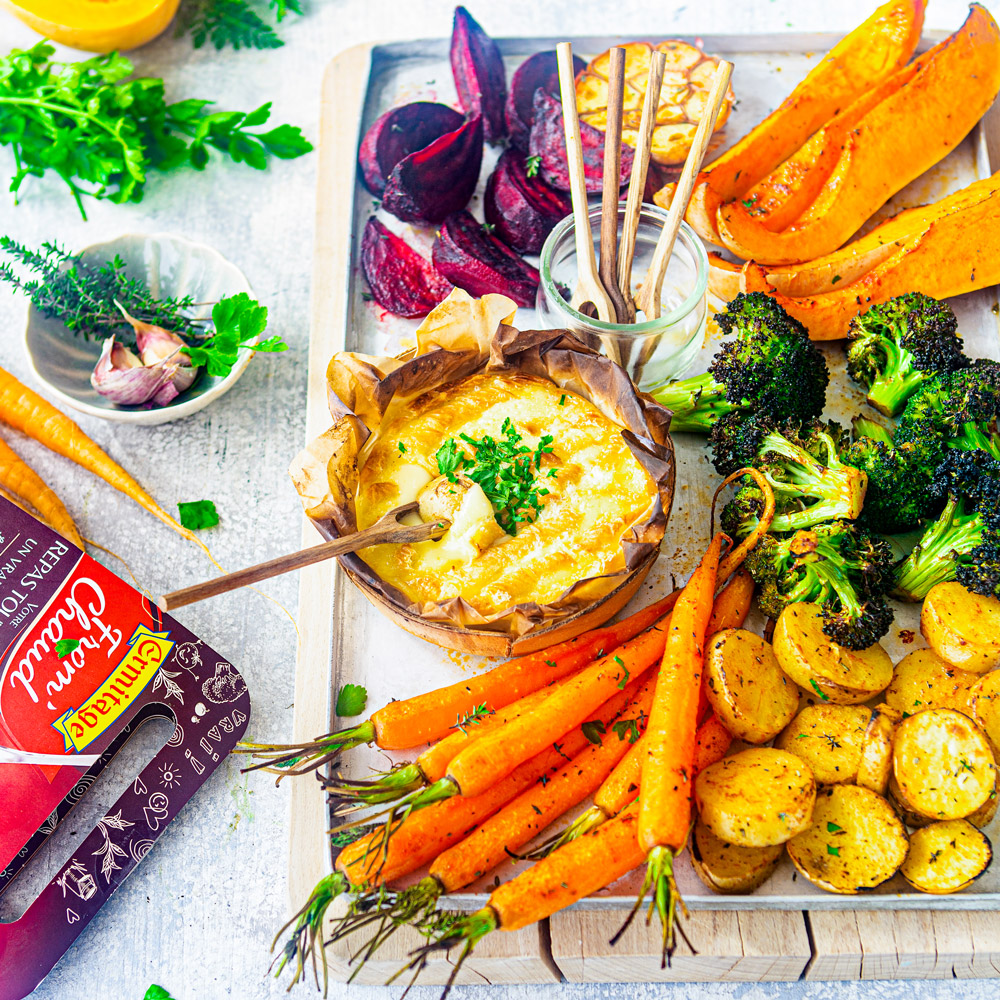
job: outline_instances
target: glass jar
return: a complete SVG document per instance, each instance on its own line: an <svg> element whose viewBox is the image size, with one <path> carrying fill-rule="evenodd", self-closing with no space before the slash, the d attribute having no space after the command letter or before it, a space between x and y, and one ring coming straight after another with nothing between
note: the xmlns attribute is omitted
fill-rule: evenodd
<svg viewBox="0 0 1000 1000"><path fill-rule="evenodd" d="M663 281L660 318L631 324L605 323L571 308L569 301L578 280L573 216L563 219L550 233L541 251L539 288L536 305L543 327L567 329L623 365L639 388L648 392L683 374L691 366L704 341L707 314L706 293L709 261L702 243L688 225L682 222ZM643 203L640 213L632 269L632 290L634 294L646 275L657 241L669 213L654 204ZM589 212L596 254L599 250L601 208L596 205ZM619 244L626 206L624 202L619 205L618 236Z"/></svg>

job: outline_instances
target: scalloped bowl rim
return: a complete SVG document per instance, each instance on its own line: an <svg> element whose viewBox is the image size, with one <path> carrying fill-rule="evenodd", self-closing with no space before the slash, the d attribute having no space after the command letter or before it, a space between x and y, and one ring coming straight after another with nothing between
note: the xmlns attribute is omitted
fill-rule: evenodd
<svg viewBox="0 0 1000 1000"><path fill-rule="evenodd" d="M30 370L39 383L58 399L79 412L113 422L141 425L157 425L192 415L222 396L234 386L249 364L254 352L248 349L241 349L239 359L227 376L207 391L195 397L165 406L146 409L106 409L83 401L56 386L41 374L36 364L29 342L33 320L38 314L34 305L29 303L23 341L23 346ZM110 245L126 238L149 241L171 242L204 252L209 259L214 257L223 265L232 269L245 286L244 291L252 294L252 286L243 271L213 246L168 232L142 233L127 232L86 246L79 253L84 254Z"/></svg>

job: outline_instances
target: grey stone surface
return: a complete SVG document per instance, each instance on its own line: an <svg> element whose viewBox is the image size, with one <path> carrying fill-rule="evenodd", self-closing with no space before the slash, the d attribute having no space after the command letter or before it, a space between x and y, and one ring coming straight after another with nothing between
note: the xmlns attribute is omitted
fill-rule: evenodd
<svg viewBox="0 0 1000 1000"><path fill-rule="evenodd" d="M171 231L211 244L242 268L293 351L256 359L231 394L193 418L160 427L132 429L82 417L80 424L169 508L179 500L213 498L223 522L206 536L218 560L229 569L260 561L297 547L300 528L299 505L283 471L302 443L316 156L257 171L224 165L153 179L139 205L89 204L90 222L82 222L57 181L26 183L20 207L0 194L0 231L34 244L53 238L75 249L126 231ZM283 996L284 986L267 977L268 946L286 911L287 797L264 776L244 777L228 762L209 780L123 887L33 995L38 1000L139 1000L154 981L182 1000L262 1000ZM447 35L453 5L446 0L306 0L308 16L285 21L286 47L271 52L193 51L188 40L165 37L132 55L140 72L165 77L169 95L212 97L221 107L247 109L273 99L275 121L292 121L316 135L320 75L333 54L360 41ZM638 0L558 2L510 0L503 4L471 4L473 13L496 35L619 34L630 38L678 33L848 29L869 14L875 0L845 0L834 6L814 0L705 0L680 6ZM290 734L296 634L281 606L295 614L298 582L291 576L270 581L260 589L278 603L246 590L186 609L179 617L239 666L254 698L251 735L277 740ZM86 535L122 556L144 587L159 592L200 580L214 571L200 554L92 476L5 428L1 433L63 497ZM621 1000L628 997L886 1000L908 997L984 999L998 995L996 982L951 981L919 983L636 985L474 987L455 989L454 997L489 994L511 1000L540 996ZM30 383L21 343L25 304L0 288L0 364ZM955 28L965 16L961 0L938 0L930 12L930 27ZM0 11L0 46L32 45L32 32ZM330 995L385 999L401 991L333 985ZM0 149L0 177L12 173L9 151ZM438 995L429 987L412 991L418 1000ZM53 872L70 851L49 860Z"/></svg>

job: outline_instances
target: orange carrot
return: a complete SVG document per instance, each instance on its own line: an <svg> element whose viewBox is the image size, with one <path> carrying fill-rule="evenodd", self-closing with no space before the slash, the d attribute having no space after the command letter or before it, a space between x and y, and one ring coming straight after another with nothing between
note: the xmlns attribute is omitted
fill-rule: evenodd
<svg viewBox="0 0 1000 1000"><path fill-rule="evenodd" d="M595 791L630 747L626 733L616 734L609 728L598 744L589 746L567 763L546 783L533 785L459 844L441 854L429 869L445 891L452 891L468 885L481 874L494 868L510 853L516 852L552 822ZM656 680L648 675L621 714L629 717L648 716Z"/></svg>
<svg viewBox="0 0 1000 1000"><path fill-rule="evenodd" d="M465 961L481 938L498 929L513 931L545 918L609 884L641 864L645 855L637 843L638 805L632 804L616 817L588 834L567 844L513 879L494 889L485 907L456 922L452 919L441 922L441 930L430 944L412 953L412 960L406 968L419 974L431 952L463 946L446 986L447 993Z"/></svg>
<svg viewBox="0 0 1000 1000"><path fill-rule="evenodd" d="M479 739L456 755L449 765L448 777L465 795L475 795L488 788L524 760L532 756L554 738L578 725L619 688L654 664L662 654L666 635L660 624L655 626L622 645L575 675L534 709Z"/></svg>
<svg viewBox="0 0 1000 1000"><path fill-rule="evenodd" d="M697 705L701 682L704 643L711 612L722 543L726 536L718 533L682 593L673 611L645 739L646 755L642 765L642 797L638 828L639 846L648 853L647 873L633 915L650 888L663 925L663 964L672 941L673 919L677 896L672 869L674 856L685 844L691 819L691 785L696 745Z"/></svg>
<svg viewBox="0 0 1000 1000"><path fill-rule="evenodd" d="M407 699L390 703L361 724L300 744L259 744L241 742L235 751L251 753L258 762L247 770L265 767L280 775L309 773L327 764L343 751L365 743L373 743L384 749L407 749L442 738L452 732L457 721L480 709L497 711L578 671L608 650L641 633L668 612L680 595L677 591L617 623L596 629L543 650L507 661L480 675Z"/></svg>
<svg viewBox="0 0 1000 1000"><path fill-rule="evenodd" d="M548 745L493 786L477 796L453 796L442 799L425 808L410 812L394 831L386 846L385 831L379 828L343 849L337 859L337 867L356 884L371 882L377 884L394 880L418 869L468 834L475 826L483 822L545 774L555 772L591 744L581 727L566 733L564 739ZM637 681L602 705L596 719L607 729L632 697L641 680Z"/></svg>
<svg viewBox="0 0 1000 1000"><path fill-rule="evenodd" d="M697 735L693 775L694 777L701 771L724 758L732 743L733 739L732 735L716 715L712 714L698 729Z"/></svg>
<svg viewBox="0 0 1000 1000"><path fill-rule="evenodd" d="M115 462L73 421L5 370L0 367L0 420L38 441L50 449L68 458L99 477L134 501L182 536L204 548L204 544L190 531L182 526L169 514L119 465Z"/></svg>
<svg viewBox="0 0 1000 1000"><path fill-rule="evenodd" d="M403 749L419 745L447 734L457 718L475 710L482 703L495 710L567 676L646 629L660 618L673 606L678 596L672 594L617 623L587 632L575 638L540 651L511 660L480 675L428 693L392 703L372 715L378 745L385 749Z"/></svg>
<svg viewBox="0 0 1000 1000"><path fill-rule="evenodd" d="M7 443L0 439L0 484L14 495L31 504L44 521L80 549L84 549L84 543L69 513L57 495L41 478Z"/></svg>

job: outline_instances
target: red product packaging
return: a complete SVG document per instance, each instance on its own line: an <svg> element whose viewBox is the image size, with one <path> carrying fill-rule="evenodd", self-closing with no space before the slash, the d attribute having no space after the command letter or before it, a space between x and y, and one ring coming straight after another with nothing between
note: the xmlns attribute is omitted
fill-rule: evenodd
<svg viewBox="0 0 1000 1000"><path fill-rule="evenodd" d="M98 774L140 724L157 715L175 721L173 735L18 921L0 925L0 1000L20 1000L31 992L146 853L169 822L245 733L251 704L244 680L228 661L154 605L151 600L27 513L0 497L0 895L4 892L44 840L86 792Z"/></svg>

